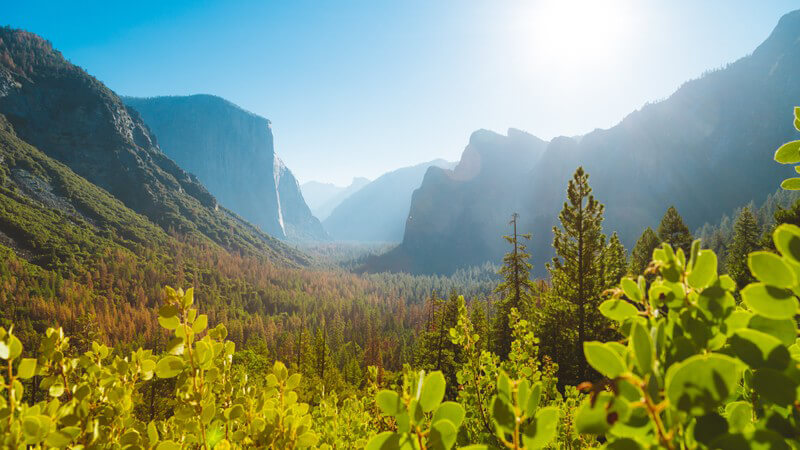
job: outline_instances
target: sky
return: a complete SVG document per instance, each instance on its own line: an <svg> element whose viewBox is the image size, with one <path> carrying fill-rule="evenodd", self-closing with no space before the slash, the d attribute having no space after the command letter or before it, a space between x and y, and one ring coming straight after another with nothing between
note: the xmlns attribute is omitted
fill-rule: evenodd
<svg viewBox="0 0 800 450"><path fill-rule="evenodd" d="M69 60L87 70L119 94L134 96L183 95L202 93L218 95L271 120L277 152L301 183L313 180L346 185L356 175L373 179L385 172L437 158L458 161L472 131L483 128L505 134L508 128L519 128L547 140L560 135L572 136L611 126L646 103L666 98L684 82L751 53L769 34L783 13L800 8L800 0L743 1L733 0L539 0L492 0L196 1L116 1L44 2L30 0L4 4L0 23L32 31L51 41Z"/></svg>

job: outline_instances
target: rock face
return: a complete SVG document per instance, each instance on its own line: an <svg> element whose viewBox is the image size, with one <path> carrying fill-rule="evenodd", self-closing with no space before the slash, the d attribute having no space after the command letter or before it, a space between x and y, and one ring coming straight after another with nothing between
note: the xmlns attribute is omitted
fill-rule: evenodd
<svg viewBox="0 0 800 450"><path fill-rule="evenodd" d="M336 240L366 242L401 242L403 235L403 231L408 217L412 194L420 185L428 168L451 168L455 164L442 160L435 160L414 166L402 168L385 174L360 189L342 201L324 222L325 229Z"/></svg>
<svg viewBox="0 0 800 450"><path fill-rule="evenodd" d="M368 265L371 270L382 269L448 273L461 266L498 259L502 251L486 242L495 242L502 246L501 236L507 233L506 224L491 215L506 219L512 211L507 202L502 208L494 203L505 194L511 196L522 220L522 231L533 233L532 251L537 275L544 275L544 262L551 258L552 227L566 196L567 182L579 164L587 170L595 197L606 205L604 228L607 233L616 230L629 249L646 226L655 227L668 206L674 204L692 230L750 201L762 202L793 170L772 161L774 150L782 143L797 137L791 124L792 110L800 97L800 10L784 15L769 38L750 55L721 69L684 84L669 99L642 107L608 130L596 130L580 138L555 138L531 168L521 171L527 165L518 158L500 158L500 153L484 152L485 156L499 156L481 164L476 178L483 182L459 182L454 174L431 170L412 201L411 216L401 247ZM476 159L471 142L460 164ZM494 175L484 176L483 164L495 165ZM499 143L486 142L491 148L499 148Z"/></svg>
<svg viewBox="0 0 800 450"><path fill-rule="evenodd" d="M46 41L31 33L0 27L0 110L21 139L68 166L71 170L92 183L106 190L134 211L143 214L166 230L187 234L198 233L232 250L251 252L266 252L274 257L289 251L286 246L257 230L218 205L216 200L197 178L185 171L159 149L154 138L137 113L125 105L115 93L80 68L71 64Z"/></svg>
<svg viewBox="0 0 800 450"><path fill-rule="evenodd" d="M306 202L314 215L322 221L326 220L334 209L343 201L351 195L370 183L369 179L361 177L355 177L349 185L345 187L337 186L331 183L323 183L315 181L311 181L301 184L301 190Z"/></svg>
<svg viewBox="0 0 800 450"><path fill-rule="evenodd" d="M367 267L370 271L412 271L418 273L449 273L459 267L474 265L500 258L504 250L502 235L513 212L521 210L524 205L518 191L520 182L541 158L547 143L530 134L511 128L505 136L484 129L473 133L458 165L452 170L435 167L428 168L420 187L413 193L402 244L387 254L369 261Z"/></svg>
<svg viewBox="0 0 800 450"><path fill-rule="evenodd" d="M160 146L167 155L199 178L218 199L229 208L271 235L294 240L325 239L326 235L319 221L313 215L304 201L297 182L291 172L275 154L270 120L246 111L222 98L209 95L194 95L181 97L123 98L126 104L140 113L148 126L158 138Z"/></svg>

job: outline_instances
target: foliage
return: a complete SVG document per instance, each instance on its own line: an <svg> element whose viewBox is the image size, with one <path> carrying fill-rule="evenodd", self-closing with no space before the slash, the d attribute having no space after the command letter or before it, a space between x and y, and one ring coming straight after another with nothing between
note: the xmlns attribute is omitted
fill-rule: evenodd
<svg viewBox="0 0 800 450"><path fill-rule="evenodd" d="M551 275L552 290L543 326L554 328L554 321L563 320L565 314L571 328L576 329L577 336L572 342L572 349L557 349L555 341L549 344L550 354L562 368L561 378L571 382L587 377L586 364L579 346L586 340L599 337L598 331L605 329L605 320L595 310L604 289L603 256L605 249L605 237L602 233L602 225L604 206L595 199L588 183L588 176L580 166L568 183L567 198L559 217L562 228L553 227L553 246L557 255L547 267ZM553 333L544 332L545 338ZM562 371L570 368L570 372Z"/></svg>
<svg viewBox="0 0 800 450"><path fill-rule="evenodd" d="M503 359L507 357L511 347L512 333L509 317L512 308L516 309L526 315L530 314L532 307L532 296L535 291L535 285L530 279L530 271L533 265L529 262L530 256L526 250L526 246L521 239L530 240L531 234L517 234L517 228L518 214L514 213L510 223L513 227L513 233L503 238L512 246L512 250L503 257L503 264L498 273L503 277L503 281L499 283L494 290L502 296L496 307L497 311L493 325L493 344L495 353Z"/></svg>
<svg viewBox="0 0 800 450"><path fill-rule="evenodd" d="M649 227L647 227L637 241L632 251L628 271L629 274L639 274L644 272L651 259L652 253L659 244L658 235Z"/></svg>
<svg viewBox="0 0 800 450"><path fill-rule="evenodd" d="M681 249L687 254L693 239L691 233L674 206L670 206L664 214L657 230L658 237L660 242L669 244L677 249Z"/></svg>
<svg viewBox="0 0 800 450"><path fill-rule="evenodd" d="M738 288L742 288L755 280L750 273L747 266L747 258L750 253L759 249L760 229L756 220L749 207L745 207L740 213L735 222L731 245L727 250L727 255L725 267L727 272L736 283Z"/></svg>

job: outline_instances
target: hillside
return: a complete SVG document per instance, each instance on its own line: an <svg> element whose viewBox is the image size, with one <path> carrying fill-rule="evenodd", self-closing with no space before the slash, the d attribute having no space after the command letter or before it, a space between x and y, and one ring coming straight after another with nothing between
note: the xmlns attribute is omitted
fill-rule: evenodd
<svg viewBox="0 0 800 450"><path fill-rule="evenodd" d="M430 167L451 168L454 164L439 159L417 165L398 169L384 174L347 197L337 206L323 222L326 230L337 240L367 242L400 242L409 212L412 193L420 186L423 176Z"/></svg>
<svg viewBox="0 0 800 450"><path fill-rule="evenodd" d="M644 106L608 130L596 130L578 139L562 137L551 140L539 161L524 173L514 172L524 165L518 158L504 159L492 151L486 151L501 178L481 169L475 182L463 183L432 170L413 199L411 210L415 220L406 227L402 246L368 266L371 270L391 269L423 273L449 273L459 266L497 259L504 242L496 238L507 231L501 219L488 224L489 218L507 217L516 210L521 215L522 229L535 235L531 246L538 275L544 275L544 264L552 255L550 230L564 201L567 181L578 166L585 167L596 198L606 205L604 230L616 231L629 249L646 226L655 226L667 207L674 204L691 229L697 228L750 201L761 202L778 187L776 181L792 172L769 158L779 145L792 137L792 130L784 126L784 116L800 99L800 83L796 78L800 63L800 10L784 15L768 39L751 54L726 67L684 84L666 100ZM461 165L471 157L466 150ZM500 198L511 198L499 205Z"/></svg>
<svg viewBox="0 0 800 450"><path fill-rule="evenodd" d="M193 95L146 98L123 98L125 104L135 109L158 140L159 145L166 155L197 177L222 204L271 235L292 240L323 240L327 237L319 221L312 214L304 200L296 180L291 172L276 155L270 120L246 111L222 98L209 95Z"/></svg>
<svg viewBox="0 0 800 450"><path fill-rule="evenodd" d="M183 234L201 235L233 251L267 255L276 260L306 261L304 256L256 229L222 207L197 178L185 171L163 153L138 114L125 106L116 94L82 69L68 62L50 43L31 33L5 27L0 29L0 114L4 114L19 138L66 165L77 174L108 192L131 209L145 216L165 230Z"/></svg>

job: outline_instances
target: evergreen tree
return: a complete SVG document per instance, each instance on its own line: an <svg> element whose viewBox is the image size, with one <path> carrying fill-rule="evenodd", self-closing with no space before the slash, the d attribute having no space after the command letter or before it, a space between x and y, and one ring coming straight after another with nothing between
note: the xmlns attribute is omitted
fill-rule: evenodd
<svg viewBox="0 0 800 450"><path fill-rule="evenodd" d="M531 234L519 234L517 230L518 214L514 213L509 224L512 225L513 235L504 236L505 240L512 245L512 250L504 256L503 265L499 271L503 278L502 282L496 287L495 292L499 293L502 297L497 306L493 327L493 344L495 353L503 359L507 357L513 339L511 325L509 321L509 314L512 308L516 308L525 318L529 314L532 294L535 289L535 285L530 279L530 271L532 267L529 261L530 256L526 251L526 246L520 239L530 240Z"/></svg>
<svg viewBox="0 0 800 450"><path fill-rule="evenodd" d="M628 272L630 275L637 276L642 274L651 260L654 249L660 244L659 239L655 232L649 227L647 227L640 237L632 250L630 260Z"/></svg>
<svg viewBox="0 0 800 450"><path fill-rule="evenodd" d="M678 247L683 250L688 259L690 249L693 239L692 235L682 218L674 206L670 206L667 210L660 223L657 231L660 242L669 244L677 251Z"/></svg>
<svg viewBox="0 0 800 450"><path fill-rule="evenodd" d="M760 230L755 217L749 207L745 207L740 213L735 222L733 236L726 260L728 273L740 289L744 287L755 280L750 273L747 263L748 254L760 248L759 243Z"/></svg>
<svg viewBox="0 0 800 450"><path fill-rule="evenodd" d="M761 238L760 247L775 250L775 248L772 235L774 230L778 225L787 223L793 225L800 226L800 199L798 199L788 208L783 208L778 206L774 213L774 222L771 227L765 227L767 228Z"/></svg>
<svg viewBox="0 0 800 450"><path fill-rule="evenodd" d="M439 299L435 291L427 301L428 318L425 323L424 330L419 339L414 362L415 366L428 371L442 371L447 381L448 393L455 398L458 382L456 374L461 363L461 349L450 340L449 330L457 326L458 316L458 296L454 291L447 300Z"/></svg>
<svg viewBox="0 0 800 450"><path fill-rule="evenodd" d="M605 328L606 320L596 312L604 283L601 269L604 246L604 239L601 226L603 218L604 206L597 201L591 193L587 175L580 166L568 183L567 198L559 217L563 229L553 228L554 239L553 246L557 255L547 267L550 272L555 295L571 304L575 312L571 319L577 322L577 337L574 350L577 369L575 375L580 379L587 379L586 361L583 352L583 342L596 338L598 330ZM588 324L592 324L592 330L587 329Z"/></svg>
<svg viewBox="0 0 800 450"><path fill-rule="evenodd" d="M605 247L603 255L603 278L604 290L618 285L620 281L627 271L627 254L626 250L620 241L616 232L613 232L609 240L609 244Z"/></svg>

